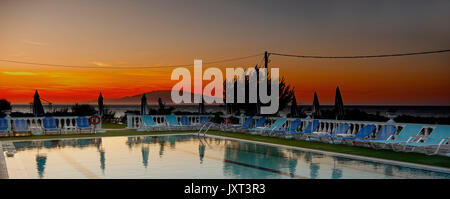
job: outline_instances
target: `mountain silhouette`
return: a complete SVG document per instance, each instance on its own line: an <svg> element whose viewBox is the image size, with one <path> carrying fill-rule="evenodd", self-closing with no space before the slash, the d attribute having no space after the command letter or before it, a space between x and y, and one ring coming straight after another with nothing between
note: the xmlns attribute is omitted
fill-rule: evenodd
<svg viewBox="0 0 450 199"><path fill-rule="evenodd" d="M149 104L157 104L158 102L158 98L162 99L163 103L168 104L174 104L171 98L171 90L156 90L158 91L154 91L146 92L147 102ZM107 104L140 104L141 100L141 98L144 93L140 94L131 96L127 96L120 98L107 98L107 96L104 96L104 103ZM97 104L97 99L92 99L94 100L82 101L81 101L77 103L84 104ZM192 93L188 93L191 94L191 102L193 102L194 95ZM194 104L196 103L191 103Z"/></svg>

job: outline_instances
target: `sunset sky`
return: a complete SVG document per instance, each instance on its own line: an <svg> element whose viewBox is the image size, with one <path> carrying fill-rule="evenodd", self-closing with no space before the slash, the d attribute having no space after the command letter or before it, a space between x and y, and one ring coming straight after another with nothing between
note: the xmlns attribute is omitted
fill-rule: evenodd
<svg viewBox="0 0 450 199"><path fill-rule="evenodd" d="M0 61L0 99L4 98L14 103L31 103L35 89L39 90L41 97L54 103L73 103L79 101L95 99L101 91L105 98L115 98L134 95L155 90L169 90L177 81L170 81L172 68L142 69L106 69L103 67L131 67L193 64L193 59L201 59L205 62L261 54L261 56L218 64L206 65L210 67L253 67L261 62L263 51L291 54L337 56L396 53L450 49L450 1L294 1L212 1L208 0L184 1L162 0L158 1L84 0L0 0L0 60L8 60L62 65L95 66L104 68L74 68L21 64ZM297 100L302 104L311 104L315 90L322 104L333 104L336 86L340 87L345 104L404 105L450 105L450 53L389 58L363 59L305 59L271 56L269 67L279 67L281 75L295 88Z"/></svg>

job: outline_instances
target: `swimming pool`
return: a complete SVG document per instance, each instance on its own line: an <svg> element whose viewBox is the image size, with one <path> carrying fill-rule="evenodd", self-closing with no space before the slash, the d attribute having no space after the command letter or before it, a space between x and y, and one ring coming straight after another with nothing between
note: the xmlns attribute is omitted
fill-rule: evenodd
<svg viewBox="0 0 450 199"><path fill-rule="evenodd" d="M396 165L367 160L344 157L337 155L263 144L212 136L202 137L190 134L183 135L170 135L119 137L91 138L73 139L2 142L8 176L12 179L19 178L52 178L65 179L86 178L90 179L101 178L129 179L146 178L172 178L195 179L228 178L234 179L247 178L269 179L288 178L298 178L302 179L317 178L333 179L350 178L450 178L450 173L444 170L440 171L423 168L414 168L402 165Z"/></svg>

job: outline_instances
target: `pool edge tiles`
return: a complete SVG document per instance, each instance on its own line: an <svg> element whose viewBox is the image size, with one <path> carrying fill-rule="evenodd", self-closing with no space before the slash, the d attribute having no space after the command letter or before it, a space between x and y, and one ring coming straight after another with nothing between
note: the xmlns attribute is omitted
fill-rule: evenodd
<svg viewBox="0 0 450 199"><path fill-rule="evenodd" d="M7 169L6 164L4 153L2 145L3 142L0 142L0 179L9 179L8 173Z"/></svg>
<svg viewBox="0 0 450 199"><path fill-rule="evenodd" d="M384 159L380 158L369 157L356 155L334 152L319 150L300 147L272 143L256 141L236 138L229 137L225 136L215 135L207 135L205 136L216 138L223 138L232 140L236 140L244 142L259 144L271 146L281 147L291 149L301 150L307 152L312 152L327 155L340 157L359 160L362 161L366 161L393 165L417 169L428 170L436 172L449 173L450 175L450 168L434 166L414 163L400 161Z"/></svg>

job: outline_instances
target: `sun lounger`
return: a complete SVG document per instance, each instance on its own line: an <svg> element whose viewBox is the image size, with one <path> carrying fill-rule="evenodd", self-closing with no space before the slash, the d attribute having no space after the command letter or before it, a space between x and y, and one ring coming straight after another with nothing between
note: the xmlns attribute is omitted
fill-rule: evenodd
<svg viewBox="0 0 450 199"><path fill-rule="evenodd" d="M209 118L206 116L200 116L200 126L205 125L209 123L210 123Z"/></svg>
<svg viewBox="0 0 450 199"><path fill-rule="evenodd" d="M319 126L319 121L317 120L313 120L308 122L306 128L301 132L292 132L286 133L285 138L291 138L296 135L302 135L309 134L313 132L317 131L317 130Z"/></svg>
<svg viewBox="0 0 450 199"><path fill-rule="evenodd" d="M180 122L180 126L182 127L179 127L187 130L191 130L195 127L191 122L189 118L190 117L188 117L184 115L182 117L181 115Z"/></svg>
<svg viewBox="0 0 450 199"><path fill-rule="evenodd" d="M232 129L249 129L254 119L253 116L251 116L246 119L245 120L242 125L230 126L227 128Z"/></svg>
<svg viewBox="0 0 450 199"><path fill-rule="evenodd" d="M13 134L16 135L20 135L24 134L29 135L31 134L26 121L22 119L18 119L13 121Z"/></svg>
<svg viewBox="0 0 450 199"><path fill-rule="evenodd" d="M207 116L200 116L199 122L199 126L198 124L197 127L199 130L200 133L203 129L204 132L208 131L211 127L219 128L221 127L219 127L213 123L209 121L209 117Z"/></svg>
<svg viewBox="0 0 450 199"><path fill-rule="evenodd" d="M44 134L47 134L49 132L55 132L61 134L61 129L57 127L56 120L54 117L44 117L42 121L43 122Z"/></svg>
<svg viewBox="0 0 450 199"><path fill-rule="evenodd" d="M256 130L251 134L260 134L269 133L273 131L273 130L277 130L279 129L286 123L287 119L285 118L277 118L277 120L271 125L267 127L256 127Z"/></svg>
<svg viewBox="0 0 450 199"><path fill-rule="evenodd" d="M357 135L352 136L349 134L337 134L336 136L332 136L331 139L334 144L336 140L340 141L351 140L367 138L369 136L375 131L376 127L375 125L368 125L363 127L355 134Z"/></svg>
<svg viewBox="0 0 450 199"><path fill-rule="evenodd" d="M371 147L376 148L385 148L389 145L393 150L396 144L407 142L411 140L420 133L423 128L421 125L406 125L399 133L396 137L393 133L393 135L384 140L371 140L370 143Z"/></svg>
<svg viewBox="0 0 450 199"><path fill-rule="evenodd" d="M180 129L181 126L177 119L178 118L174 115L164 115L167 126L169 130Z"/></svg>
<svg viewBox="0 0 450 199"><path fill-rule="evenodd" d="M0 135L5 136L9 136L10 131L9 124L9 120L8 120L4 118L0 118Z"/></svg>
<svg viewBox="0 0 450 199"><path fill-rule="evenodd" d="M311 139L313 140L328 139L339 134L346 134L350 127L350 125L348 124L340 124L330 133L332 134L329 134L325 132L314 132L310 134L308 134L308 139L311 140Z"/></svg>
<svg viewBox="0 0 450 199"><path fill-rule="evenodd" d="M395 126L389 125L388 125L381 127L381 128L374 139L358 139L354 141L361 142L368 142L389 140L395 134L396 130Z"/></svg>
<svg viewBox="0 0 450 199"><path fill-rule="evenodd" d="M183 115L182 117L181 115L180 122L183 127L184 126L192 126L191 122L188 117Z"/></svg>
<svg viewBox="0 0 450 199"><path fill-rule="evenodd" d="M179 127L180 125L180 124L177 119L175 115L166 115L164 116L168 126L171 127Z"/></svg>
<svg viewBox="0 0 450 199"><path fill-rule="evenodd" d="M154 121L152 116L150 115L143 115L141 118L142 123L141 128L148 131L148 130L152 130L152 131L156 130L160 130L161 127L163 127L163 125L157 124Z"/></svg>
<svg viewBox="0 0 450 199"><path fill-rule="evenodd" d="M273 135L278 135L292 132L296 132L300 126L301 124L301 120L299 119L295 119L295 120L291 122L288 128L284 130L274 130L270 133Z"/></svg>
<svg viewBox="0 0 450 199"><path fill-rule="evenodd" d="M449 142L450 134L450 126L436 126L429 136L426 138L420 138L415 142L411 142L401 143L401 145L405 146L405 150L407 148L411 148L411 151L413 151L417 148L418 149L422 149L424 153L431 154L436 154L438 153L440 148ZM420 141L425 140L422 142Z"/></svg>
<svg viewBox="0 0 450 199"><path fill-rule="evenodd" d="M258 130L258 127L264 127L265 121L266 123L266 118L264 117L259 118L257 121L256 119L255 125L251 128L246 129L248 133L249 130L250 132L253 131Z"/></svg>
<svg viewBox="0 0 450 199"><path fill-rule="evenodd" d="M90 124L89 119L88 117L81 116L76 118L76 129L81 133L82 131L93 132L94 132L93 129Z"/></svg>
<svg viewBox="0 0 450 199"><path fill-rule="evenodd" d="M193 130L198 128L198 125L195 125L193 124L188 116L183 115L182 117L181 115L180 122L180 127L178 128L185 130Z"/></svg>

